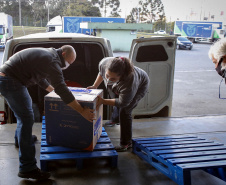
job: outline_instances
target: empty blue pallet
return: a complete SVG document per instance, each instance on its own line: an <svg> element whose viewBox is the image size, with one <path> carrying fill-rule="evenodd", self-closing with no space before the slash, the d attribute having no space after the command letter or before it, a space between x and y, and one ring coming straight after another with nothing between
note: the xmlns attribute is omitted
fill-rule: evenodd
<svg viewBox="0 0 226 185"><path fill-rule="evenodd" d="M133 139L133 153L134 153L154 167L174 181L180 185L191 185L191 170L199 170L201 169L225 181L226 181L226 175L225 171L226 163L226 146L223 144L201 138L194 136L173 136L171 137L143 138Z"/></svg>
<svg viewBox="0 0 226 185"><path fill-rule="evenodd" d="M42 130L40 156L40 164L41 170L46 171L48 171L48 162L52 161L67 160L75 160L77 169L82 169L83 167L83 160L88 159L105 158L110 159L111 163L111 167L117 167L118 155L113 145L104 128L102 128L102 133L93 151L92 152L71 148L66 147L49 145L46 141L45 118L46 117L43 117L42 126Z"/></svg>

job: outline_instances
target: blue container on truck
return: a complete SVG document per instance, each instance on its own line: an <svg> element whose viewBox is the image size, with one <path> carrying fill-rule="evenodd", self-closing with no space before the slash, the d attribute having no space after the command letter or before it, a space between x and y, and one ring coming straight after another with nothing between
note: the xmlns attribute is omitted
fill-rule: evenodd
<svg viewBox="0 0 226 185"><path fill-rule="evenodd" d="M191 37L207 37L205 38L211 37L212 31L212 24L199 24L201 23L194 24L188 23L184 23L183 28L183 32L185 32L186 36Z"/></svg>
<svg viewBox="0 0 226 185"><path fill-rule="evenodd" d="M187 38L192 39L195 41L211 41L213 36L213 31L217 29L222 29L222 22L216 22L198 21L175 21L174 30L174 34L189 37Z"/></svg>
<svg viewBox="0 0 226 185"><path fill-rule="evenodd" d="M66 17L67 16L63 17L63 32L66 33L78 33L89 34L89 35L94 31L91 29L81 29L80 27L80 23L83 22L97 22L114 23L125 23L125 18L121 18L107 17L74 17L72 16Z"/></svg>
<svg viewBox="0 0 226 185"><path fill-rule="evenodd" d="M98 139L99 139L102 132L102 119L103 105L96 110L97 97L99 96L103 97L103 90L99 89L87 89L83 88L69 87L76 99L83 107L88 107L95 110L96 119L92 123L88 121L77 112L63 102L59 96L54 92L52 92L45 96L45 108L46 130L46 139L48 144L85 150L93 151Z"/></svg>

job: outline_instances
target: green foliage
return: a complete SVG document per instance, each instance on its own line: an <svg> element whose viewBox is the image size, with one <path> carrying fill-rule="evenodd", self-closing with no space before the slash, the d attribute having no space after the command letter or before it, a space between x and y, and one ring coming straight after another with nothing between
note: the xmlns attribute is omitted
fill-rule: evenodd
<svg viewBox="0 0 226 185"><path fill-rule="evenodd" d="M45 27L48 21L48 14L50 19L58 15L65 16L101 16L101 14L99 8L94 6L93 5L89 0L20 0L21 4L21 25L26 26L38 26ZM20 22L19 17L19 0L6 0L4 1L0 1L0 12L3 12L12 16L13 18L13 24L16 26L20 25L19 22Z"/></svg>
<svg viewBox="0 0 226 185"><path fill-rule="evenodd" d="M170 22L170 27L173 31L174 29L175 22Z"/></svg>
<svg viewBox="0 0 226 185"><path fill-rule="evenodd" d="M131 11L129 16L127 16L127 22L130 23L138 23L139 21L140 16L139 12L141 11L141 8L137 7L138 8L133 8Z"/></svg>
<svg viewBox="0 0 226 185"><path fill-rule="evenodd" d="M13 24L15 25L19 25L19 4L18 0L16 1L1 1L0 4L0 12L3 12L12 16L13 18ZM21 14L22 18L21 23L25 25L27 21L28 22L31 21L32 17L32 6L30 5L30 1L21 1Z"/></svg>
<svg viewBox="0 0 226 185"><path fill-rule="evenodd" d="M161 20L163 21L159 20L155 22L154 22L153 26L153 30L156 31L160 30L164 30L167 32L165 33L170 33L171 29L173 32L174 28L174 23L176 22L166 22L166 21L165 19Z"/></svg>
<svg viewBox="0 0 226 185"><path fill-rule="evenodd" d="M63 15L64 10L69 6L68 0L67 2L62 0L49 0L49 13L50 19L59 15L63 16L64 14Z"/></svg>
<svg viewBox="0 0 226 185"><path fill-rule="evenodd" d="M153 27L153 29L157 31L160 30L165 30L166 24L165 18L164 20L156 20L158 21L154 22Z"/></svg>
<svg viewBox="0 0 226 185"><path fill-rule="evenodd" d="M65 8L63 14L63 15L68 16L92 16L101 17L101 14L99 8L97 7L92 6L91 2L87 1L88 2L78 1L76 2L70 2L70 5Z"/></svg>
<svg viewBox="0 0 226 185"><path fill-rule="evenodd" d="M139 22L152 23L156 21L163 21L164 17L165 19L164 6L161 0L140 0L139 3L138 7L132 9L131 13L130 14L127 18L127 22Z"/></svg>
<svg viewBox="0 0 226 185"><path fill-rule="evenodd" d="M38 26L36 24L40 22L41 25L39 26L42 26L42 22L44 19L45 21L48 15L47 12L48 14L48 4L41 0L36 0L36 1L34 0L32 4L30 5L32 5L32 9L34 21L34 26Z"/></svg>
<svg viewBox="0 0 226 185"><path fill-rule="evenodd" d="M111 10L110 11L110 15L108 16L113 17L119 17L121 16L117 13L121 11L120 9L119 11L120 1L118 0L91 0L91 2L93 5L97 5L101 10L103 12L103 16L106 17L107 15L107 11Z"/></svg>

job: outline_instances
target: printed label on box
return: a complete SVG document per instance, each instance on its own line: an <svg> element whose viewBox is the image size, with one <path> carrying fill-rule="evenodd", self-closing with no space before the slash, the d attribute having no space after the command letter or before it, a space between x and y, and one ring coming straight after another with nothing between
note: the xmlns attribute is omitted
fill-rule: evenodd
<svg viewBox="0 0 226 185"><path fill-rule="evenodd" d="M96 122L94 126L94 136L97 136L95 135L99 133L98 132L101 126L101 121L102 117L100 116L98 120Z"/></svg>

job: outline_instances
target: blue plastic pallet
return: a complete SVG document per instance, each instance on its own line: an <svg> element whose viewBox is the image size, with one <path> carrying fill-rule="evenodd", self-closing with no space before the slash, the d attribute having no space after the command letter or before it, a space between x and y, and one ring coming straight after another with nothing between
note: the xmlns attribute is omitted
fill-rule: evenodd
<svg viewBox="0 0 226 185"><path fill-rule="evenodd" d="M111 163L111 167L117 167L118 155L113 145L104 128L102 128L102 133L93 151L91 151L93 152L76 149L66 147L56 146L51 145L47 144L46 139L45 118L46 117L43 117L42 126L42 130L40 156L40 164L41 170L46 171L48 171L48 167L47 163L51 161L66 160L75 160L77 169L82 169L83 167L83 160L88 159L101 158L105 158L110 159Z"/></svg>
<svg viewBox="0 0 226 185"><path fill-rule="evenodd" d="M167 137L147 138L143 138L133 139L133 151L134 153L174 181L180 185L191 185L191 170L199 170L201 169L225 181L226 181L226 175L225 171L226 163L226 146L223 144L201 138L194 136L178 136L174 137Z"/></svg>

